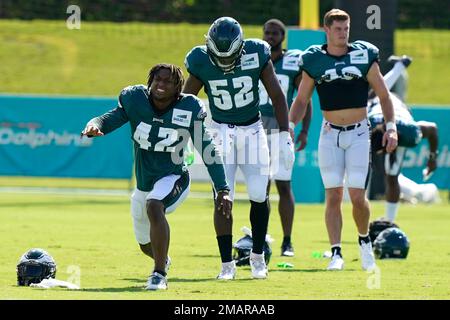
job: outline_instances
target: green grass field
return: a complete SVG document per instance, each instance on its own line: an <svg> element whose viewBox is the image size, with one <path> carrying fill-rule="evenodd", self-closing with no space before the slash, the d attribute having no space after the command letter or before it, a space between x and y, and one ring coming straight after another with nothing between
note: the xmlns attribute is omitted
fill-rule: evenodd
<svg viewBox="0 0 450 320"><path fill-rule="evenodd" d="M131 84L146 82L146 76L150 67L161 62L173 63L182 66L186 54L194 45L204 44L204 35L210 25L175 24L113 23L82 23L81 30L68 30L64 21L34 21L0 20L0 56L2 60L0 67L0 92L21 93L88 95L99 95L116 96L122 88ZM438 104L449 105L450 101L446 92L450 84L450 67L448 63L450 51L450 31L446 30L398 30L395 34L395 54L409 54L415 59L409 70L410 76L408 102L415 104ZM261 38L262 34L261 26L243 25L245 37Z"/></svg>
<svg viewBox="0 0 450 320"><path fill-rule="evenodd" d="M215 280L220 267L220 260L215 238L212 220L212 204L210 200L190 198L174 213L167 217L171 226L171 241L170 254L173 262L169 275L169 290L162 292L147 292L142 288L152 267L151 260L141 253L134 239L127 196L33 194L2 192L0 196L0 240L2 247L0 254L0 299L153 299L176 300L215 299L219 300L240 299L250 300L301 299L450 299L450 277L447 269L450 264L450 218L448 201L433 206L417 205L402 205L397 222L407 234L411 242L410 254L406 260L378 260L380 289L368 289L367 282L375 284L376 275L361 271L355 231L349 204L344 204L343 252L346 263L345 270L341 272L328 272L324 270L329 260L313 258L311 252L329 250L323 215L323 205L297 205L293 237L296 254L294 258L280 257L281 228L275 202L268 231L275 239L268 280L251 280L249 267L240 267L235 281L223 282ZM58 264L57 279L74 281L79 269L82 291L60 289L45 290L16 286L15 266L20 256L31 247L47 248ZM249 206L247 202L237 201L234 207L234 240L241 238L241 226L249 226L248 215ZM382 216L383 202L372 202L373 217ZM294 263L294 269L279 269L276 264L284 261ZM192 191L207 190L209 185L194 184Z"/></svg>
<svg viewBox="0 0 450 320"><path fill-rule="evenodd" d="M349 204L344 205L343 253L346 263L345 271L337 273L326 272L327 259L312 258L312 252L329 250L322 205L297 205L293 239L296 255L293 259L279 256L282 236L276 202L272 203L272 213L268 232L275 238L269 280L251 280L249 267L239 268L236 281L220 282L214 279L221 267L213 226L211 200L190 197L176 212L168 217L171 228L170 256L173 262L169 275L169 290L165 292L146 292L143 287L152 268L152 261L141 253L134 238L129 208L129 200L126 194L106 195L75 193L58 194L10 191L0 188L0 239L2 244L0 254L0 299L163 299L167 300L190 299L263 299L450 299L450 277L448 273L450 262L450 207L445 193L443 203L431 206L419 205L403 205L400 210L398 223L411 239L411 249L408 259L401 261L380 261L379 289L369 289L367 284L378 276L361 271L356 240L357 236ZM123 23L82 23L82 30L67 30L64 21L26 21L0 20L0 92L23 94L117 95L122 88L130 84L145 82L148 69L156 63L167 62L182 65L184 57L190 48L203 42L208 25ZM410 72L409 102L417 104L450 104L446 91L450 84L449 48L450 31L424 30L398 30L396 34L396 54L410 54L414 59ZM21 254L33 247L42 247L50 252L58 264L57 279L74 281L79 269L82 291L72 291L61 289L43 290L16 286L16 264ZM0 186L19 187L52 188L71 191L65 188L88 188L126 190L130 188L129 181L6 177L0 177ZM248 219L249 203L237 200L234 207L234 241L242 236L241 226L250 226ZM244 26L245 37L261 37L261 26ZM384 209L383 202L372 202L373 217L382 216ZM209 194L210 184L193 184L192 191ZM275 264L284 261L294 263L294 269L278 269ZM245 193L245 187L240 185L236 191Z"/></svg>

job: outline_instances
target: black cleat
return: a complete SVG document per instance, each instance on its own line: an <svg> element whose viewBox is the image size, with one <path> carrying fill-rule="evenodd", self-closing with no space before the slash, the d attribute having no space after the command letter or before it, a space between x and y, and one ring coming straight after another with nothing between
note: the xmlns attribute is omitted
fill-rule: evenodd
<svg viewBox="0 0 450 320"><path fill-rule="evenodd" d="M284 244L284 242L281 248L281 256L286 256L293 257L294 255L294 250L291 243Z"/></svg>
<svg viewBox="0 0 450 320"><path fill-rule="evenodd" d="M388 62L389 62L394 64L399 61L402 62L406 69L412 62L412 58L406 55L398 56L393 55L388 58Z"/></svg>

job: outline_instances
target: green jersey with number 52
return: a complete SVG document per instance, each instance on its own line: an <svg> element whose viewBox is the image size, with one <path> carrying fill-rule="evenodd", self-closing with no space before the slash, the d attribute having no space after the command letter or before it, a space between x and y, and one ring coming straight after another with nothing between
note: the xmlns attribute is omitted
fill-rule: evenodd
<svg viewBox="0 0 450 320"><path fill-rule="evenodd" d="M237 125L245 123L259 116L259 101L258 84L261 73L270 59L270 47L267 42L257 39L246 39L244 43L243 53L232 72L224 72L213 63L206 51L206 46L198 46L193 48L186 56L185 63L188 72L197 78L203 83L205 91L208 96L212 119L218 122L233 124Z"/></svg>
<svg viewBox="0 0 450 320"><path fill-rule="evenodd" d="M194 145L203 157L205 164L212 179L216 190L229 189L226 180L222 162L212 141L207 131L205 131L204 120L206 113L202 102L195 96L188 94L181 95L179 99L163 113L159 112L152 106L147 89L144 85L136 85L125 88L120 94L118 107L89 121L94 124L105 134L114 130L129 122L131 129L131 136L134 146L136 180L138 189L142 191L151 191L155 182L165 176L172 174L180 174L187 169L183 157L184 148L188 142L191 136L194 141Z"/></svg>

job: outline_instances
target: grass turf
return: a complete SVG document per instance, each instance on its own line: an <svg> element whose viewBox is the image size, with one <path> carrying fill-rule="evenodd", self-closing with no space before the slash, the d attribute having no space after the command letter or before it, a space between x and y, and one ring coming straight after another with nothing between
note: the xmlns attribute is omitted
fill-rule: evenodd
<svg viewBox="0 0 450 320"><path fill-rule="evenodd" d="M169 290L162 292L148 292L142 289L153 266L151 260L141 253L134 239L127 196L96 196L41 194L1 193L0 198L0 240L2 244L0 255L0 299L161 299L176 300L215 299L219 300L240 299L421 299L450 299L448 267L450 263L449 235L450 219L447 201L434 206L416 205L402 205L397 222L407 234L411 242L410 254L406 260L378 260L380 278L361 270L356 240L357 236L349 204L344 204L343 252L346 264L343 272L325 272L328 260L324 258L313 258L312 252L329 250L326 230L323 217L323 205L297 205L293 236L293 242L296 253L295 258L280 257L281 227L276 209L277 203L273 203L269 232L275 239L268 280L252 280L249 267L239 267L236 281L224 282L214 280L221 266L212 221L212 204L210 200L188 198L176 212L168 216L171 229L170 255L173 262L169 275ZM76 281L78 274L81 282L82 291L72 291L61 289L45 290L16 286L15 266L20 256L31 247L41 247L48 250L58 264L57 278L61 280ZM234 208L234 241L241 237L240 227L249 225L248 217L249 207L247 201L236 201ZM373 218L383 214L383 202L372 202ZM283 261L294 263L293 269L279 269L276 264ZM376 285L379 278L380 289L369 289L368 284Z"/></svg>

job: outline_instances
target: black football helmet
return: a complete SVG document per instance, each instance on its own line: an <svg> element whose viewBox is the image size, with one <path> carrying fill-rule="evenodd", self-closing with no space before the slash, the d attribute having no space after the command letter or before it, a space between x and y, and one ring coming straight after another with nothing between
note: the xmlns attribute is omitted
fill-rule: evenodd
<svg viewBox="0 0 450 320"><path fill-rule="evenodd" d="M242 266L250 264L250 254L253 247L253 240L251 236L247 235L238 240L233 246L233 258L237 266ZM267 240L264 245L263 249L266 265L269 263L272 252L271 248Z"/></svg>
<svg viewBox="0 0 450 320"><path fill-rule="evenodd" d="M45 250L38 248L33 248L23 254L19 261L16 269L17 273L17 282L18 286L28 286L32 283L40 283L43 279L55 278L56 274L56 264L54 260Z"/></svg>
<svg viewBox="0 0 450 320"><path fill-rule="evenodd" d="M392 258L400 258L405 259L407 256L409 251L410 245L408 238L404 232L398 228L387 228L379 234L375 240L373 248L375 256L379 259Z"/></svg>
<svg viewBox="0 0 450 320"><path fill-rule="evenodd" d="M384 230L388 228L398 228L400 227L396 224L387 220L381 218L371 222L369 226L369 236L373 246L373 243L379 234Z"/></svg>
<svg viewBox="0 0 450 320"><path fill-rule="evenodd" d="M242 29L239 23L234 19L230 17L221 17L213 22L209 29L208 33L206 36L206 42L207 52L214 64L225 72L232 71L235 67L237 62L243 51L244 42Z"/></svg>

